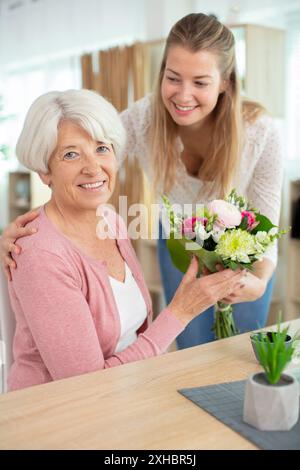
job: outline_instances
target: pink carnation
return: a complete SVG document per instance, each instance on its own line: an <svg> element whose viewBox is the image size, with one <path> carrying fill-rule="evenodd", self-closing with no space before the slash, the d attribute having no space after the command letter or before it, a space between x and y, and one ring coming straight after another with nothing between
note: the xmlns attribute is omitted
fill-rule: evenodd
<svg viewBox="0 0 300 470"><path fill-rule="evenodd" d="M223 228L233 228L240 225L242 218L241 214L237 207L223 200L215 200L208 204L208 208L211 214L217 215L217 219L216 221L219 226Z"/></svg>
<svg viewBox="0 0 300 470"><path fill-rule="evenodd" d="M257 220L256 222L255 214L252 212L246 211L242 211L241 216L242 214L242 218L247 217L248 219L247 225L247 229L250 231L254 229L258 224Z"/></svg>
<svg viewBox="0 0 300 470"><path fill-rule="evenodd" d="M183 221L182 229L182 233L187 237L190 238L195 236L195 228L196 222L200 222L199 221L204 225L204 228L208 220L206 218L198 217L190 217L192 218L188 218Z"/></svg>

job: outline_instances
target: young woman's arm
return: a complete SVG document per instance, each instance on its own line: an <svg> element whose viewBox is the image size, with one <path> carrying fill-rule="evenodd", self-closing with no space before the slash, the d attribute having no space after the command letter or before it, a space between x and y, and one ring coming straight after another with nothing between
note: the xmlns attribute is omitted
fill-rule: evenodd
<svg viewBox="0 0 300 470"><path fill-rule="evenodd" d="M268 282L271 278L274 272L275 267L272 261L267 258L265 258L260 261L256 262L253 266L253 272L247 272L244 278L243 286L236 289L232 294L225 297L225 298L221 300L228 304L234 304L244 302L254 301L260 298L265 292Z"/></svg>
<svg viewBox="0 0 300 470"><path fill-rule="evenodd" d="M254 125L256 129L255 148L254 152L260 152L257 161L250 183L247 196L252 205L271 220L274 225L278 225L279 221L281 202L281 192L283 172L283 158L279 133L274 122L270 117L264 116ZM272 247L268 249L262 260L255 263L253 271L246 276L243 289L238 289L234 294L223 299L225 303L237 303L256 300L264 294L268 283L274 273L277 263L277 242Z"/></svg>
<svg viewBox="0 0 300 470"><path fill-rule="evenodd" d="M279 131L273 119L266 116L262 116L256 125L256 135L254 145L254 149L255 158L259 153L247 193L248 199L255 208L270 219L273 224L277 226L279 223L281 204L283 173L283 154L281 141ZM272 261L275 270L277 263L277 243L267 250L264 258Z"/></svg>
<svg viewBox="0 0 300 470"><path fill-rule="evenodd" d="M26 227L26 225L33 220L38 217L38 213L36 209L22 215L18 217L12 222L8 226L4 231L0 239L0 261L2 265L6 275L9 281L11 281L11 269L15 269L17 266L11 255L12 253L17 254L21 254L21 247L15 242L20 238L26 236L31 235L37 231L37 229L30 227Z"/></svg>

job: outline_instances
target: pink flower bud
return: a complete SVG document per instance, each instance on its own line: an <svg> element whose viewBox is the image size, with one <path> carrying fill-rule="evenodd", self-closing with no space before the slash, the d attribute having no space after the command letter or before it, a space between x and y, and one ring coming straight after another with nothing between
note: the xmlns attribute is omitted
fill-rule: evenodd
<svg viewBox="0 0 300 470"><path fill-rule="evenodd" d="M216 221L219 226L223 228L233 228L239 226L241 222L242 218L240 211L234 205L222 200L215 200L208 204L208 208L211 214L217 215L217 219Z"/></svg>
<svg viewBox="0 0 300 470"><path fill-rule="evenodd" d="M189 238L195 237L195 228L196 222L200 222L205 226L207 222L207 220L206 218L198 217L190 217L192 218L187 218L183 221L182 228L182 233Z"/></svg>

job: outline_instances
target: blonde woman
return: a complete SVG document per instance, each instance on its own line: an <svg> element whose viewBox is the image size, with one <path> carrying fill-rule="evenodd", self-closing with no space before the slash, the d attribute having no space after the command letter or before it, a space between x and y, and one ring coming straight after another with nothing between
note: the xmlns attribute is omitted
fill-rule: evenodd
<svg viewBox="0 0 300 470"><path fill-rule="evenodd" d="M168 36L155 93L140 100L120 115L127 132L128 138L125 154L138 158L148 177L156 196L166 193L172 202L177 204L204 203L210 198L223 197L233 186L256 207L261 210L277 225L279 217L282 174L282 160L278 134L273 121L259 104L241 100L236 68L234 38L230 30L212 17L200 13L187 15L174 25ZM256 265L253 273L247 275L244 287L224 299L228 303L238 304L235 308L235 321L238 329L242 332L262 327L266 323L272 290L273 276L277 261L277 255L275 247ZM213 308L192 321L177 339L178 348L184 348L212 340ZM164 228L160 225L160 239L158 245L159 261L166 298L168 304L183 276L171 263L164 238ZM5 267L15 265L7 253L16 249L13 241L28 230L22 226L32 215L23 217L6 229L1 246L2 257Z"/></svg>

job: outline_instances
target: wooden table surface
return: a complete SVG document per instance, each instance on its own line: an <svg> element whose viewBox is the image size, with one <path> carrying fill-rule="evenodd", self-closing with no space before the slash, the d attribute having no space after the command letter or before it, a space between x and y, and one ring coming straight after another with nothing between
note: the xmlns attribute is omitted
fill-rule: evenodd
<svg viewBox="0 0 300 470"><path fill-rule="evenodd" d="M256 449L254 445L178 393L177 389L245 379L252 373L260 370L253 354L248 333L231 338L141 361L121 366L25 389L0 396L0 449L187 449ZM300 319L290 322L292 332L300 329Z"/></svg>

